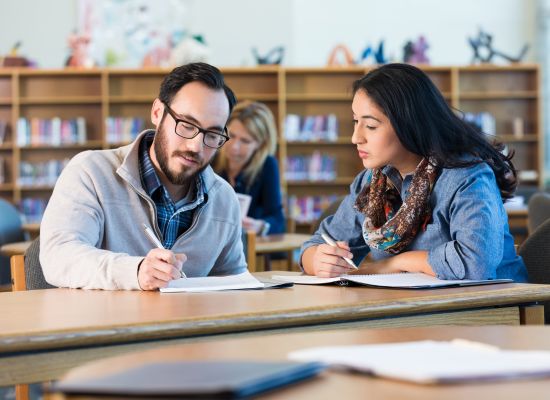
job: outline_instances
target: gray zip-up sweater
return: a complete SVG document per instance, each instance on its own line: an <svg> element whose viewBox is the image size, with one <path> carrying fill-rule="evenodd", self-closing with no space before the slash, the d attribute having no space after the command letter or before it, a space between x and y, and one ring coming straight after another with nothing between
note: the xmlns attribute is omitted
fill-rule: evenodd
<svg viewBox="0 0 550 400"><path fill-rule="evenodd" d="M137 277L138 265L147 253L154 247L143 231L143 222L157 231L155 204L142 188L138 164L139 143L143 133L130 145L111 150L85 151L75 156L63 171L58 180L45 212L41 225L40 261L47 281L51 284L61 287L93 289L140 289ZM210 166L201 172L207 200L195 213L191 227L178 238L172 249L176 253L185 253L188 257L182 268L188 277L237 274L246 271L246 266L241 238L241 226L239 204L234 192L230 185L214 173Z"/></svg>

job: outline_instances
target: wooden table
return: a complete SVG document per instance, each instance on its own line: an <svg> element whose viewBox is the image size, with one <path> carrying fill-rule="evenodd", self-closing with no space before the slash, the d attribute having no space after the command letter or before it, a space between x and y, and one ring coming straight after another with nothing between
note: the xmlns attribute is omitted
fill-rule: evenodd
<svg viewBox="0 0 550 400"><path fill-rule="evenodd" d="M264 262L264 268L267 272L271 270L271 261L270 254L273 253L287 252L287 269L292 271L293 259L293 251L300 248L304 242L311 238L312 235L292 233L284 233L286 234L281 234L262 236L257 237L255 243L257 255L263 256Z"/></svg>
<svg viewBox="0 0 550 400"><path fill-rule="evenodd" d="M508 217L508 221L510 229L514 237L514 240L517 245L521 245L525 240L528 236L528 211L526 207L521 209L516 209L506 210Z"/></svg>
<svg viewBox="0 0 550 400"><path fill-rule="evenodd" d="M270 235L257 237L256 242L256 253L260 254L292 251L296 249L299 249L304 242L311 238L311 235L291 233L286 233L284 234Z"/></svg>
<svg viewBox="0 0 550 400"><path fill-rule="evenodd" d="M178 338L242 332L255 332L268 329L316 329L337 323L352 327L363 326L376 327L419 326L449 324L470 325L536 323L543 323L543 306L523 307L536 302L550 300L550 285L518 284L499 284L495 285L429 290L406 290L332 286L295 286L288 289L165 294L158 292L123 291L103 291L68 289L54 289L20 292L0 293L0 314L4 323L0 325L0 353L58 349L81 346L122 343L164 338Z"/></svg>
<svg viewBox="0 0 550 400"><path fill-rule="evenodd" d="M33 241L25 241L21 242L16 242L3 245L0 248L0 254L4 255L5 256L10 257L14 255L21 255L25 253L25 252L32 242Z"/></svg>
<svg viewBox="0 0 550 400"><path fill-rule="evenodd" d="M306 347L316 346L366 344L422 340L451 340L455 338L462 338L487 343L508 349L550 351L550 327L511 327L493 326L491 327L440 327L372 330L367 329L285 334L212 341L159 348L143 352L133 353L99 361L79 368L69 373L73 376L86 377L101 375L108 371L118 371L148 362L159 361L244 359L249 360L285 360L289 352ZM322 373L320 377L275 390L258 397L262 399L295 399L299 400L336 399L422 399L426 400L451 399L461 400L466 399L547 399L550 392L550 378L525 380L445 385L423 385L403 382L357 374L329 370Z"/></svg>
<svg viewBox="0 0 550 400"><path fill-rule="evenodd" d="M104 357L164 346L168 343L180 344L224 338L255 336L262 337L269 333L292 332L310 332L341 328L359 328L404 327L409 326L513 324L540 322L526 311L532 309L542 311L539 307L524 307L519 305L550 299L550 285L503 284L497 285L419 291L330 286L317 287L297 286L291 289L184 294L162 294L158 292L96 291L61 289L7 293L0 293L0 312L5 322L0 325L0 386L37 382L54 379L71 367Z"/></svg>
<svg viewBox="0 0 550 400"><path fill-rule="evenodd" d="M29 234L30 238L32 239L36 238L39 234L40 230L40 224L39 222L37 223L26 223L22 225L22 229Z"/></svg>

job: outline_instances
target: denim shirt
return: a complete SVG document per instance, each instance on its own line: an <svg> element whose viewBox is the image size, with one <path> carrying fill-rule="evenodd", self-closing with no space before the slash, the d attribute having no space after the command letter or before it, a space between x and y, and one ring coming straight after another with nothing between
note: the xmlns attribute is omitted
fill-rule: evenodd
<svg viewBox="0 0 550 400"><path fill-rule="evenodd" d="M428 262L439 279L483 279L510 278L517 282L527 282L527 272L522 259L515 251L513 238L509 231L508 220L493 171L485 162L465 168L442 169L433 189L429 200L432 211L432 219L425 230L420 229L415 238L405 251L416 250L428 251ZM324 243L320 235L323 230L336 240L348 242L356 264L360 263L369 252L374 262L392 255L377 249L370 249L362 236L362 226L365 216L354 208L355 201L362 188L369 182L372 170L364 170L354 180L350 187L350 193L343 201L335 214L323 220L317 232L302 247L302 252L309 247ZM388 166L382 170L399 191L402 199L406 199L412 179L412 173L403 179L395 168Z"/></svg>

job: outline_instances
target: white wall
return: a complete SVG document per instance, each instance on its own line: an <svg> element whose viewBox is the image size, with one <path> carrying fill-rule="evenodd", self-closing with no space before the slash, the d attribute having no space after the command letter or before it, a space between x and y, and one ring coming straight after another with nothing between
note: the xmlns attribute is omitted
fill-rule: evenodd
<svg viewBox="0 0 550 400"><path fill-rule="evenodd" d="M284 45L286 49L285 65L320 66L325 64L330 50L336 43L345 42L357 57L366 45L385 38L387 54L397 59L402 58L402 47L406 40L424 33L430 44L428 55L435 65L467 64L471 59L471 51L466 41L467 36L476 35L479 25L494 35L494 44L497 49L515 55L526 41L532 44L526 61L535 61L535 31L536 27L535 0L283 0L185 0L188 4L190 16L184 22L192 32L203 34L212 51L212 63L221 66L252 65L251 47L256 46L262 54L277 45ZM61 67L68 54L66 38L76 26L76 0L0 0L0 53L6 53L17 40L23 40L21 52L37 60L41 67ZM162 4L165 0L157 0L148 4Z"/></svg>
<svg viewBox="0 0 550 400"><path fill-rule="evenodd" d="M430 45L427 53L433 64L442 65L454 65L469 64L472 53L466 37L476 35L480 27L494 35L493 40L494 47L509 55L515 55L526 42L531 44L531 49L528 54L527 61L534 61L533 43L535 39L535 0L529 0L381 0L294 0L293 4L294 30L294 58L291 64L302 65L325 65L330 49L339 42L347 44L357 58L368 44L377 44L381 39L385 39L386 55L398 61L402 60L403 46L407 40L416 38L421 34L425 35Z"/></svg>
<svg viewBox="0 0 550 400"><path fill-rule="evenodd" d="M46 1L34 0L0 0L0 54L5 55L18 40L22 42L20 53L38 61L39 65L45 67L62 67L68 55L67 37L76 26L76 0L50 0Z"/></svg>

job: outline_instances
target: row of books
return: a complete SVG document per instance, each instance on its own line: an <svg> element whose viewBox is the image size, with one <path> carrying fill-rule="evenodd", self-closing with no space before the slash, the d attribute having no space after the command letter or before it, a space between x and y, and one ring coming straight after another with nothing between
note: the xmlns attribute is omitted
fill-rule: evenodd
<svg viewBox="0 0 550 400"><path fill-rule="evenodd" d="M467 112L464 115L464 120L468 122L487 135L491 135L492 136L496 135L496 123L495 116L488 112L473 113Z"/></svg>
<svg viewBox="0 0 550 400"><path fill-rule="evenodd" d="M0 144L3 144L6 140L7 135L9 128L9 122L4 120L0 120Z"/></svg>
<svg viewBox="0 0 550 400"><path fill-rule="evenodd" d="M6 160L2 157L0 157L0 184L6 183L8 181L6 169L6 164L7 164Z"/></svg>
<svg viewBox="0 0 550 400"><path fill-rule="evenodd" d="M71 144L79 143L83 144L87 141L86 120L82 117L78 117L73 119L63 120L60 118L56 117L51 119L33 118L29 119L23 118L19 118L17 124L17 142L18 146L35 145L46 144L50 145Z"/></svg>
<svg viewBox="0 0 550 400"><path fill-rule="evenodd" d="M64 168L69 163L69 158L66 158L58 160L53 160L42 162L33 162L21 161L19 165L20 172L18 179L18 184L21 186L53 186Z"/></svg>
<svg viewBox="0 0 550 400"><path fill-rule="evenodd" d="M335 166L336 160L335 156L323 155L318 151L314 151L311 156L300 155L294 156L287 156L285 164L286 165L285 178L288 181L298 181L302 180L315 181L324 181L331 180L336 178L336 170Z"/></svg>
<svg viewBox="0 0 550 400"><path fill-rule="evenodd" d="M43 198L25 198L20 201L19 205L19 209L22 215L25 223L40 223L45 210L47 204L47 200Z"/></svg>
<svg viewBox="0 0 550 400"><path fill-rule="evenodd" d="M284 136L287 141L336 141L338 138L338 119L335 114L321 115L312 115L302 116L294 114L289 114L285 117L284 126Z"/></svg>
<svg viewBox="0 0 550 400"><path fill-rule="evenodd" d="M337 199L338 195L327 195L323 196L307 196L301 197L293 196L289 196L288 201L288 208L290 217L298 223L309 223L317 220L325 209Z"/></svg>
<svg viewBox="0 0 550 400"><path fill-rule="evenodd" d="M133 117L108 117L106 120L106 139L108 143L116 143L129 142L133 141L144 128L144 122L143 118Z"/></svg>

